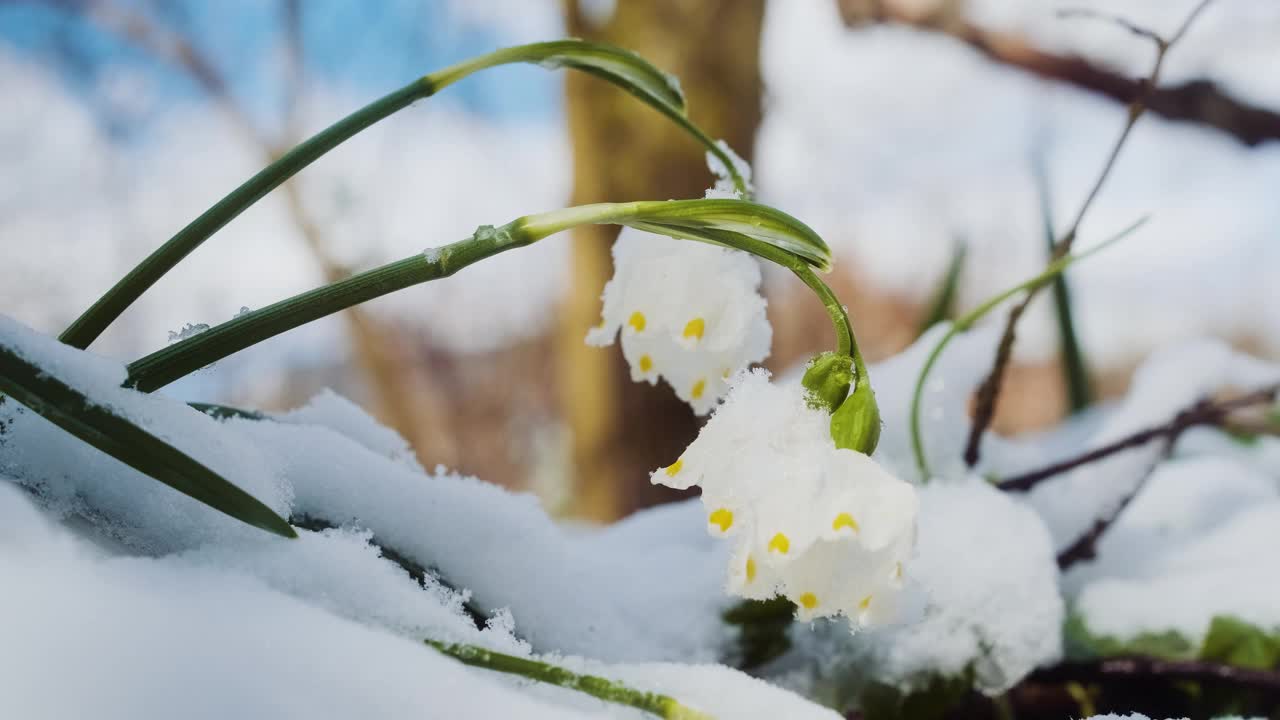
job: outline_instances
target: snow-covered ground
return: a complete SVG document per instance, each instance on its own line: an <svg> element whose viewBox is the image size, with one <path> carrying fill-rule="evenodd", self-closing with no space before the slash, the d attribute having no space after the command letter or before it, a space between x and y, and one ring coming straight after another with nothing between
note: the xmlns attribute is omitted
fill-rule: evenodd
<svg viewBox="0 0 1280 720"><path fill-rule="evenodd" d="M0 659L0 715L130 717L175 713L206 718L271 711L291 718L346 711L376 718L429 708L451 717L486 717L501 711L524 717L635 716L633 710L459 664L422 643L426 639L533 657L663 694L717 717L836 717L815 702L847 702L866 681L910 691L933 679L972 672L977 687L996 694L1063 655L1062 630L1070 608L1093 634L1119 640L1172 629L1197 647L1212 619L1227 614L1265 628L1280 626L1278 567L1260 548L1274 546L1280 511L1280 440L1262 438L1247 446L1209 432L1190 437L1179 456L1163 464L1101 545L1098 561L1081 565L1061 582L1053 554L1081 523L1103 515L1151 458L1139 452L1077 470L1028 497L1005 494L953 468L921 489L920 539L907 573L906 612L890 627L853 633L842 620L792 626L792 649L759 671L766 683L719 664L731 659L737 631L719 618L735 601L724 592L726 549L705 531L705 513L696 500L649 510L605 529L560 528L530 497L415 463L403 442L336 395L325 393L303 408L269 420L215 420L169 398L121 389L125 369L115 361L70 349L9 319L0 319L0 343L183 450L306 528L297 540L280 539L239 523L112 460L11 401L0 409L0 574L0 632L17 651ZM1166 414L1170 406L1197 393L1279 380L1280 369L1233 353L1220 343L1202 342L1171 349L1150 361L1127 401L1101 411L1086 446ZM1049 434L1029 442L993 439L979 475L1056 458L1062 441ZM881 398L904 398L936 331L912 350L871 369ZM926 393L926 438L947 447L964 399L941 382ZM962 336L934 372L944 380L961 377L990 357L990 333ZM884 439L876 460L910 478L905 417L886 402ZM419 582L407 570L427 568Z"/></svg>

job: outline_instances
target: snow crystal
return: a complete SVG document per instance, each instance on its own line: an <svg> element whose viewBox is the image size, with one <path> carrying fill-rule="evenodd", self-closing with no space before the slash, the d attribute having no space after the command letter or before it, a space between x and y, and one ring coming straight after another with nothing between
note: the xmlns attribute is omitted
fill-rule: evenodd
<svg viewBox="0 0 1280 720"><path fill-rule="evenodd" d="M187 323L178 331L168 331L168 343L174 343L184 340L209 330L210 325L203 323Z"/></svg>
<svg viewBox="0 0 1280 720"><path fill-rule="evenodd" d="M742 158L723 140L717 140L716 145L728 158L745 184L746 197L741 196L728 169L720 158L708 151L705 156L708 168L717 178L714 186L706 191L705 197L710 198L735 199L751 199L755 189L752 184L752 167Z"/></svg>

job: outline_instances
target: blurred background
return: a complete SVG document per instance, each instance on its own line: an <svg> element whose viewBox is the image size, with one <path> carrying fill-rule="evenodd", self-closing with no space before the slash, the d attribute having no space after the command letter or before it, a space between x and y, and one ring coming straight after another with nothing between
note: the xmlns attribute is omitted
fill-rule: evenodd
<svg viewBox="0 0 1280 720"><path fill-rule="evenodd" d="M693 119L753 162L759 197L812 225L834 247L838 266L829 280L849 306L862 345L872 360L897 353L919 335L961 246L952 312L1036 273L1047 259L1045 216L1064 231L1102 166L1154 56L1152 44L1111 23L1058 17L1061 8L1094 6L1170 35L1191 8L1189 0L1082 2L1022 0L386 0L370 4L326 0L7 0L0 13L0 311L51 335L60 331L125 272L204 209L291 145L417 75L503 45L574 35L634 49L682 81ZM605 522L675 495L647 483L647 471L672 461L697 431L695 417L665 388L631 384L619 352L583 346L610 270L609 229L595 228L498 257L449 279L399 293L263 343L166 389L181 398L272 410L295 407L327 386L352 399L409 439L424 467L440 464L540 496L553 513ZM699 148L651 109L593 77L516 66L484 72L372 128L321 160L223 229L138 302L93 347L127 361L157 349L188 325L213 324L333 279L464 237L477 227L572 203L699 197L712 181ZM1266 357L1280 357L1280 8L1274 0L1216 0L1169 55L1158 92L1085 223L1078 243L1086 247L1150 212L1152 219L1135 237L1069 273L1077 327L1097 395L1114 398L1145 353L1176 338L1209 333ZM1068 410L1051 302L1045 293L1021 326L1013 370L995 424L1006 434L1045 427ZM822 306L792 276L770 270L765 281L776 338L768 367L782 371L832 343Z"/></svg>

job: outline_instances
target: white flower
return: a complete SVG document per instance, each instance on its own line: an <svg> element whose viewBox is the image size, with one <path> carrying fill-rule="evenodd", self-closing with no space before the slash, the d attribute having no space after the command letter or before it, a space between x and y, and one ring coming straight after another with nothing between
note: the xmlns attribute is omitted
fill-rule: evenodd
<svg viewBox="0 0 1280 720"><path fill-rule="evenodd" d="M603 322L587 334L588 345L609 346L620 332L623 352L631 368L632 380L655 383L660 376L699 414L707 414L727 390L727 379L738 371L768 356L772 332L765 315L765 299L757 292L762 278L757 262L746 253L704 243L682 240L626 228L613 247L615 274L603 291Z"/></svg>
<svg viewBox="0 0 1280 720"><path fill-rule="evenodd" d="M686 451L673 465L654 471L651 482L679 489L700 485L710 534L731 538L735 544L728 575L728 592L750 599L766 599L780 593L795 603L801 620L844 614L857 626L884 624L895 617L905 566L913 551L918 500L913 486L894 477L865 454L835 447L829 433L829 414L808 406L802 388L771 384L764 370L737 375L727 398Z"/></svg>

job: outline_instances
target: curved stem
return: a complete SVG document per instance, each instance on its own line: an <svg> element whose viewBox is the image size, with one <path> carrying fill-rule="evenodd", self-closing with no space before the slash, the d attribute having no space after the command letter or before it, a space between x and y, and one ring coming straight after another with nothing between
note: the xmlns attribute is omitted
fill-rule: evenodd
<svg viewBox="0 0 1280 720"><path fill-rule="evenodd" d="M625 50L574 40L562 40L504 48L457 64L422 77L360 109L287 152L204 212L135 267L68 327L59 337L60 341L83 350L148 289L212 235L275 188L344 141L377 122L475 72L500 65L516 63L534 63L553 68L572 67L618 85L668 117L697 140L726 166L742 198L748 197L748 187L727 152L685 116L682 96L669 78L637 56Z"/></svg>
<svg viewBox="0 0 1280 720"><path fill-rule="evenodd" d="M975 323L993 309L1016 294L1035 290L1050 282L1069 266L1106 248L1133 232L1147 221L1144 217L1096 246L1078 254L1065 256L1054 261L1040 274L994 296L957 320L933 349L923 365L914 387L910 415L910 433L915 460L922 482L928 482L932 472L926 458L920 426L920 409L925 383L940 354L956 335L969 329Z"/></svg>
<svg viewBox="0 0 1280 720"><path fill-rule="evenodd" d="M59 337L60 341L80 349L88 347L110 324L159 279L216 232L279 185L346 140L368 127L413 103L434 93L435 87L428 77L420 78L356 111L291 150L246 181L191 222L135 267L68 327Z"/></svg>

